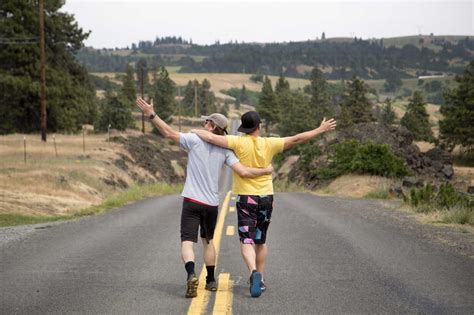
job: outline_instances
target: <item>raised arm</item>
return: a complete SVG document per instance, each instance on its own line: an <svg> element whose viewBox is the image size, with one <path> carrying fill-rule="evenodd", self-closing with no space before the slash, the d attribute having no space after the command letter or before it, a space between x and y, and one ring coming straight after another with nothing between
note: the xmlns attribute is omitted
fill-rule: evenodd
<svg viewBox="0 0 474 315"><path fill-rule="evenodd" d="M198 129L194 129L190 131L196 134L197 135L203 140L212 144L228 149L228 141L226 136L217 135L213 133L206 130Z"/></svg>
<svg viewBox="0 0 474 315"><path fill-rule="evenodd" d="M320 134L331 130L335 129L336 125L336 121L333 119L327 120L324 118L319 127L315 129L305 132L297 134L293 136L287 137L284 138L284 149L288 149L298 144L306 142Z"/></svg>
<svg viewBox="0 0 474 315"><path fill-rule="evenodd" d="M264 168L253 168L247 167L240 163L240 162L232 165L231 167L239 176L252 178L257 177L263 175L271 174L273 171L273 166L270 164L268 167Z"/></svg>
<svg viewBox="0 0 474 315"><path fill-rule="evenodd" d="M138 107L142 110L146 117L150 117L151 115L155 115L151 121L157 128L162 135L166 138L173 140L178 145L180 141L180 134L165 122L156 114L154 112L153 105L146 102L141 98L137 98L136 103Z"/></svg>

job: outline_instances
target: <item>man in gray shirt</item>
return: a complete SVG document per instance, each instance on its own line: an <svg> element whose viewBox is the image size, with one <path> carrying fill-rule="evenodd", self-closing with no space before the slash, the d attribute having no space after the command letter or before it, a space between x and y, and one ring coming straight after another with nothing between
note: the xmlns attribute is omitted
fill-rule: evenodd
<svg viewBox="0 0 474 315"><path fill-rule="evenodd" d="M273 169L271 165L265 168L249 168L242 165L232 151L215 146L204 141L195 134L177 132L156 115L152 106L139 97L136 102L138 106L150 119L164 137L172 140L188 153L187 175L182 195L184 197L181 216L181 254L188 275L187 280L186 297L192 298L197 296L198 279L195 273L194 255L193 244L197 242L199 225L200 233L204 249L204 261L207 271L206 284L205 289L216 292L217 287L214 275L216 256L215 248L212 240L217 219L219 201L218 196L218 182L223 164L225 164L233 169L241 177L255 177L272 173ZM226 135L227 119L221 114L215 113L205 117L204 129L219 135Z"/></svg>

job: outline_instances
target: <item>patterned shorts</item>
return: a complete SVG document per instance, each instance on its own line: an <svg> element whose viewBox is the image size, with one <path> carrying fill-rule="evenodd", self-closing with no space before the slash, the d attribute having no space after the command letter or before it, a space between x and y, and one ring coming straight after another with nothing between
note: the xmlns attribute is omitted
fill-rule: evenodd
<svg viewBox="0 0 474 315"><path fill-rule="evenodd" d="M265 244L268 227L270 223L273 207L273 195L238 195L236 205L238 217L238 228L240 241L244 244Z"/></svg>

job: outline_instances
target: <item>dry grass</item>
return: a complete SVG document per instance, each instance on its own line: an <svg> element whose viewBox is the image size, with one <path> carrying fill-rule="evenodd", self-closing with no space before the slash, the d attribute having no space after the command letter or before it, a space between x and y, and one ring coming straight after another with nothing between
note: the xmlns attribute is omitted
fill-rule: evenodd
<svg viewBox="0 0 474 315"><path fill-rule="evenodd" d="M87 135L84 153L82 135L55 135L58 154L56 158L52 134L48 138L48 142L42 142L39 135L26 135L26 164L24 160L24 148L23 135L14 134L0 137L0 193L2 197L0 204L0 213L16 213L28 215L61 215L68 214L76 210L98 204L117 189L105 183L105 179L121 180L131 186L135 181L127 174L112 163L123 154L133 160L126 150L119 144L107 141L107 135ZM135 173L144 175L145 171L133 165L128 165Z"/></svg>
<svg viewBox="0 0 474 315"><path fill-rule="evenodd" d="M172 71L169 71L171 79L179 86L183 86L187 85L189 81L197 80L201 82L205 79L209 80L211 84L211 90L216 93L220 92L222 90L227 90L231 88L241 88L244 84L248 90L255 91L261 91L262 84L251 81L250 78L251 74L218 73L177 73L177 68L171 68ZM302 88L310 82L304 79L290 78L286 78L288 81L292 89ZM116 74L123 74L125 73L107 72L100 73L90 73L103 78L108 77L110 81L121 85L121 82L115 79ZM274 86L278 80L278 76L269 76ZM151 73L148 80L152 79Z"/></svg>
<svg viewBox="0 0 474 315"><path fill-rule="evenodd" d="M345 197L362 198L372 194L376 195L383 191L388 191L388 189L393 182L393 180L382 177L363 175L344 175L337 178L325 187L315 191L316 194L331 195Z"/></svg>

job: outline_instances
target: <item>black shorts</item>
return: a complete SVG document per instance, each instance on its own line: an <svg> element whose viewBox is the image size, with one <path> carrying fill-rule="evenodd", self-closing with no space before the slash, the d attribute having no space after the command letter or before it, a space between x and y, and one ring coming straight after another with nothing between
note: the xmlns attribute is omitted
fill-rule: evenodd
<svg viewBox="0 0 474 315"><path fill-rule="evenodd" d="M200 225L200 236L208 241L208 242L213 239L218 213L218 206L212 206L198 203L184 199L183 202L181 217L181 241L188 241L197 242L198 229Z"/></svg>
<svg viewBox="0 0 474 315"><path fill-rule="evenodd" d="M238 217L238 230L241 243L246 244L265 244L266 240L267 232L271 219L273 207L273 195L238 195L236 204Z"/></svg>

